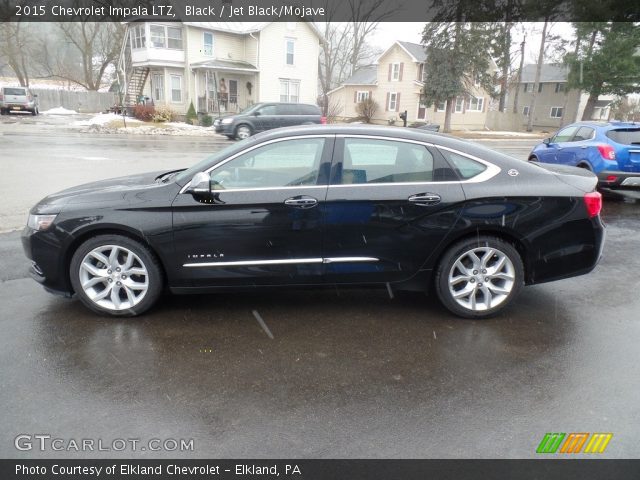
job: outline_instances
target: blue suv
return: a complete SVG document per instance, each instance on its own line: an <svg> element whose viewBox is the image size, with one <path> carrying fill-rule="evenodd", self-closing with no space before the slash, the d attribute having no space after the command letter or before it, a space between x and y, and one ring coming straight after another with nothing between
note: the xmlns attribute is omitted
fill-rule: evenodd
<svg viewBox="0 0 640 480"><path fill-rule="evenodd" d="M628 122L579 122L564 127L553 136L546 139L532 150L529 159L531 161L569 165L588 169L598 176L600 188L615 190L633 189L640 190L640 124Z"/></svg>

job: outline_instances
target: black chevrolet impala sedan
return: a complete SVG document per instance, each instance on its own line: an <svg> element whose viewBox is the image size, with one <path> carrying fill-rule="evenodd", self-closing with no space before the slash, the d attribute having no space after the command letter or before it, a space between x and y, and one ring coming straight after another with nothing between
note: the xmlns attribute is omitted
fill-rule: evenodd
<svg viewBox="0 0 640 480"><path fill-rule="evenodd" d="M605 230L600 218L601 196L595 190L597 178L585 169L522 162L475 144L446 136L407 129L363 126L310 126L274 130L237 142L186 170L151 173L95 182L48 196L32 209L22 237L25 252L32 261L31 276L50 291L78 297L88 308L100 313L124 316L138 315L151 307L165 289L175 293L204 293L233 288L362 285L435 292L445 307L461 317L482 318L496 314L512 302L522 286L590 273L601 256Z"/></svg>

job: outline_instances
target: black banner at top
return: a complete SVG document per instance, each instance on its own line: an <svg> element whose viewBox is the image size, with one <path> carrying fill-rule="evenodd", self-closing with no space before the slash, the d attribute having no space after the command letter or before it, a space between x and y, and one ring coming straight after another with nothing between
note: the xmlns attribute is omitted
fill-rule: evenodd
<svg viewBox="0 0 640 480"><path fill-rule="evenodd" d="M340 0L0 0L0 22L37 21L75 22L82 21L134 21L138 20L208 22L249 22L296 21L329 22L362 21L409 22L454 21L570 21L574 22L605 21L629 22L640 21L640 10L632 6L633 2L614 0L356 0L349 1Z"/></svg>

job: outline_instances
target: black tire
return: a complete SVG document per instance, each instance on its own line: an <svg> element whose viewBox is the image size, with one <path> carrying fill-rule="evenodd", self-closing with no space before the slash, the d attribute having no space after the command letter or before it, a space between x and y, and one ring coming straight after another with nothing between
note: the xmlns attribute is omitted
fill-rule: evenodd
<svg viewBox="0 0 640 480"><path fill-rule="evenodd" d="M241 124L237 126L236 127L234 131L234 137L239 140L241 140L245 138L247 138L253 135L253 130L251 126L247 124ZM243 136L242 132L246 130L244 130L245 128L248 132L248 136Z"/></svg>
<svg viewBox="0 0 640 480"><path fill-rule="evenodd" d="M31 112L31 113L33 116L37 116L38 114L39 113L37 108L34 108Z"/></svg>
<svg viewBox="0 0 640 480"><path fill-rule="evenodd" d="M72 258L70 265L70 280L76 295L86 307L99 314L122 317L130 317L139 315L146 311L153 306L163 291L163 277L161 265L156 256L144 245L137 241L121 235L110 234L97 236L86 241L77 249ZM104 307L91 300L81 285L80 272L82 262L89 253L95 249L104 246L116 246L133 252L147 272L147 288L146 292L139 302L133 306L117 310Z"/></svg>
<svg viewBox="0 0 640 480"><path fill-rule="evenodd" d="M535 155L531 155L528 159L529 162L538 162L539 160Z"/></svg>
<svg viewBox="0 0 640 480"><path fill-rule="evenodd" d="M0 109L0 115L5 115L6 111L5 113L5 109Z"/></svg>
<svg viewBox="0 0 640 480"><path fill-rule="evenodd" d="M451 312L463 318L482 319L494 316L506 308L517 295L524 283L524 269L520 255L513 245L499 238L491 236L480 236L465 239L453 245L444 253L436 271L435 280L436 292L442 304ZM455 266L458 259L462 261L463 266L470 259L465 254L475 250L479 253L484 252L483 256L478 258L483 261L479 266L478 270L473 270L474 266L469 265L468 277L453 274L460 271L459 267ZM464 298L457 300L451 290L464 294L463 290L477 292L469 295L469 305L465 306L460 304L466 302ZM498 260L506 256L510 264L505 259L503 270L495 271L496 277L492 277L492 268L497 266ZM450 285L450 276L455 282L456 278L469 278L470 280L458 280L458 283ZM482 305L476 305L476 309L471 308L472 302L476 302L482 298ZM514 280L506 280L500 277L512 276ZM499 301L497 305L491 306L492 299ZM496 253L489 255L492 248ZM495 294L496 291L509 292ZM483 265L491 268L484 270ZM485 254L490 256L485 260Z"/></svg>

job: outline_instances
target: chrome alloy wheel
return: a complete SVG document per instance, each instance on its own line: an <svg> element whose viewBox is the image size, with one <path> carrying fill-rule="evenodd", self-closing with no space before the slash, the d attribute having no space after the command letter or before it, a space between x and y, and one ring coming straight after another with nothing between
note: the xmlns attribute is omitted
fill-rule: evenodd
<svg viewBox="0 0 640 480"><path fill-rule="evenodd" d="M115 245L104 245L93 249L85 256L80 265L79 272L79 278L81 286L88 298L96 304L106 309L117 311L131 308L140 303L147 293L149 286L149 274L146 267L139 257L129 249Z"/></svg>
<svg viewBox="0 0 640 480"><path fill-rule="evenodd" d="M471 249L460 255L453 265L449 273L448 280L449 291L454 300L463 308L473 311L486 311L499 305L506 300L514 287L515 277L515 269L513 263L506 254L499 250L486 246Z"/></svg>

